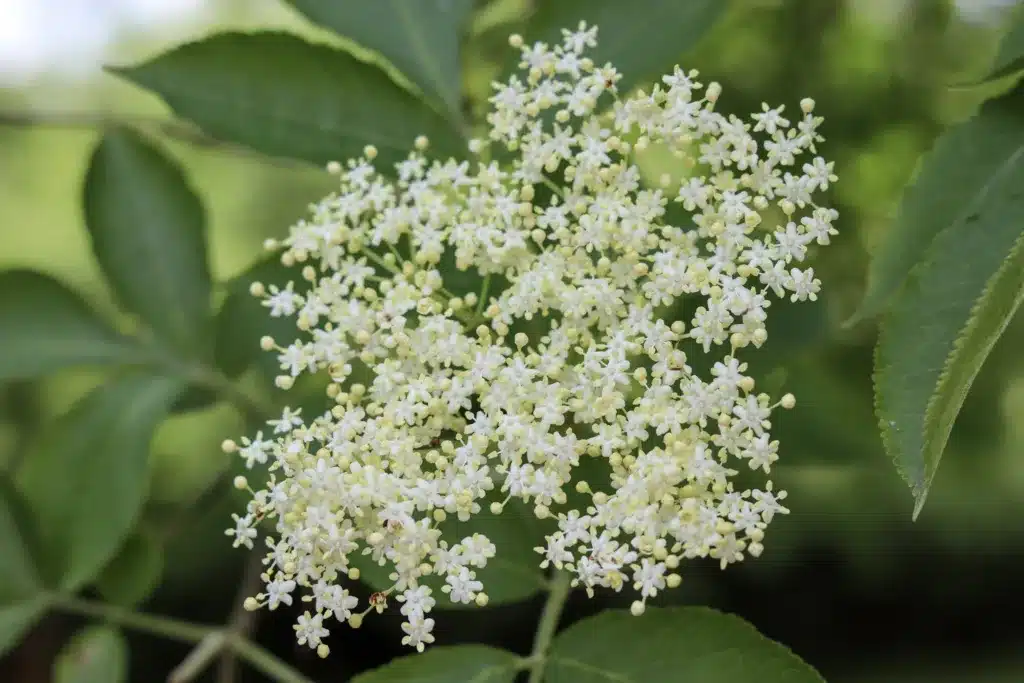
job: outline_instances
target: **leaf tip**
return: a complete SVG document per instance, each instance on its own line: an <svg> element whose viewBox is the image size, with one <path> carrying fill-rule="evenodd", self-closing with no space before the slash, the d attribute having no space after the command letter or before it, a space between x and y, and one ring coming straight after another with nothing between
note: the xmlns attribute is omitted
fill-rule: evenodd
<svg viewBox="0 0 1024 683"><path fill-rule="evenodd" d="M912 521L915 523L918 519L927 499L928 493L928 487L921 487L914 490L915 505L912 514Z"/></svg>

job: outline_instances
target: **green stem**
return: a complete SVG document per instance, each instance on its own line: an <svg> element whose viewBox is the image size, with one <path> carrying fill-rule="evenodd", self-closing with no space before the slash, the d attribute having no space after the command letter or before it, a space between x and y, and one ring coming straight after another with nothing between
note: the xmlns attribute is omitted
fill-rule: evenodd
<svg viewBox="0 0 1024 683"><path fill-rule="evenodd" d="M571 576L565 572L559 572L550 583L550 591L542 611L529 660L531 664L528 683L541 683L543 677L548 650L555 634L566 601L569 595Z"/></svg>
<svg viewBox="0 0 1024 683"><path fill-rule="evenodd" d="M264 675L278 683L314 683L279 658L250 641L241 637L233 637L231 641L231 647L238 656Z"/></svg>
<svg viewBox="0 0 1024 683"><path fill-rule="evenodd" d="M47 596L50 608L63 612L110 622L123 627L187 643L204 644L204 658L226 639L227 646L242 659L276 683L313 683L309 679L277 657L239 634L222 629L161 616L135 612L116 606L65 595L52 594Z"/></svg>
<svg viewBox="0 0 1024 683"><path fill-rule="evenodd" d="M192 623L171 618L136 612L108 604L81 599L73 596L59 595L48 595L51 608L63 612L108 621L124 627L187 643L198 643L219 630L212 627Z"/></svg>
<svg viewBox="0 0 1024 683"><path fill-rule="evenodd" d="M477 317L481 316L486 308L486 304L492 277L491 274L487 274L484 278L475 313Z"/></svg>

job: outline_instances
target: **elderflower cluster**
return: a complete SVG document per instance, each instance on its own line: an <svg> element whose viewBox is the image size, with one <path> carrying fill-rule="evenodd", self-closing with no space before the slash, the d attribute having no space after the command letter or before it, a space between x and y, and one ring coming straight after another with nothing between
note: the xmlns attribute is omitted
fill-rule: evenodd
<svg viewBox="0 0 1024 683"><path fill-rule="evenodd" d="M834 180L833 165L814 153L820 122L809 99L793 122L766 105L748 121L714 111L722 87L677 68L649 91L619 99L615 67L595 65L584 53L596 43L596 28L581 25L556 45L509 40L522 53L521 74L494 86L488 138L470 143L472 161L427 161L425 138L394 168L377 168L373 146L360 158L329 166L340 178L340 190L319 203L283 242L282 262L300 265L304 281L251 287L272 315L295 317L298 340L262 339L262 347L278 354L282 390L304 373L327 373L332 409L311 418L289 409L253 438L224 444L251 466L269 462L269 478L230 531L236 545L251 547L261 520L273 520L262 592L246 601L250 609L291 605L298 590L310 607L295 624L298 640L325 655L330 620L359 625L370 610L385 611L390 595L399 602L405 644L421 649L434 640L431 610L440 601L487 604L478 571L503 550L482 533L463 535L443 521L501 514L522 503L549 527L537 550L539 566L570 572L575 586L636 591L635 615L660 591L677 586L682 559L712 557L725 566L759 553L772 516L788 512L769 482L760 489L740 489L732 480L742 469L769 472L778 455L770 420L773 409L794 407L792 394L776 402L756 388L737 352L764 344L771 296L814 301L820 285L811 268L799 267L812 243L828 245L837 213L812 200ZM635 156L652 143L669 147L688 173L678 190L645 188ZM363 605L341 584L360 575L354 563L363 556L387 569L393 584ZM706 377L687 364L706 356ZM480 291L462 291L470 280Z"/></svg>

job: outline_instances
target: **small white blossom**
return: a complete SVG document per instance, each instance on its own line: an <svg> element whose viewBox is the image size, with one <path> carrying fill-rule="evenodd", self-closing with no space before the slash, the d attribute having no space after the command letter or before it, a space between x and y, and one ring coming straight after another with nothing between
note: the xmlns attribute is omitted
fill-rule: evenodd
<svg viewBox="0 0 1024 683"><path fill-rule="evenodd" d="M313 417L288 408L267 424L272 433L227 444L251 467L269 462L269 479L227 533L249 548L263 518L275 524L263 575L267 588L246 605L291 605L296 590L314 610L297 618L297 642L320 648L329 616L356 626L372 611L385 612L393 596L404 618L402 643L420 650L434 641L432 611L438 601L487 604L486 585L476 574L504 551L491 537L446 526L524 506L553 525L536 547L539 567L567 571L589 595L599 588L640 593L631 610L642 615L646 600L679 585L680 560L711 557L724 566L762 553L765 529L784 508L785 493L733 485L740 468L769 474L780 453L770 433L772 411L796 405L791 394L778 402L757 391L741 354L765 344L772 299L815 300L821 284L803 263L817 245L829 245L838 215L814 197L836 180L832 164L816 154L821 119L808 98L788 117L766 104L747 120L715 111L722 86L698 82L698 72L676 68L648 90L626 97L615 88L620 76L613 66L596 67L585 52L596 44L598 29L581 24L556 45L511 43L520 50L522 73L494 86L486 138L469 143L470 160L428 161L424 138L392 170L377 166L372 146L359 159L331 165L341 184L283 239L282 263L301 265L308 288L286 283L252 285L271 315L295 320L295 339L262 339L259 345L278 359L282 390L307 373L328 377L332 409ZM690 172L674 193L643 187L633 152L653 143L668 146ZM360 556L385 568L392 586L371 596L365 608L340 584L359 577L352 564ZM584 481L582 467L597 468L607 485ZM474 292L449 265L484 282ZM669 220L671 203L689 214ZM437 594L423 582L428 574L438 579ZM691 364L703 352L709 363Z"/></svg>

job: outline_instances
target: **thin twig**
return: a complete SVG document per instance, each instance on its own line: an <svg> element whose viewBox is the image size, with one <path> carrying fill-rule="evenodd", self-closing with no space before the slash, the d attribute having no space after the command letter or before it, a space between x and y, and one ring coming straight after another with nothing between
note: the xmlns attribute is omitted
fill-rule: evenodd
<svg viewBox="0 0 1024 683"><path fill-rule="evenodd" d="M110 622L129 628L187 643L200 643L208 636L219 629L212 627L161 616L142 613L103 603L85 600L71 596L55 594L49 597L49 606L55 610Z"/></svg>
<svg viewBox="0 0 1024 683"><path fill-rule="evenodd" d="M252 551L248 557L238 591L235 597L233 610L227 625L227 631L235 637L248 638L257 626L258 612L249 611L244 608L244 600L256 592L261 582L261 574L263 566L262 555L256 551ZM237 669L237 661L234 650L229 648L222 651L218 666L218 675L217 679L219 683L234 683Z"/></svg>
<svg viewBox="0 0 1024 683"><path fill-rule="evenodd" d="M566 572L559 572L550 583L550 590L542 612L529 660L531 664L528 683L542 683L548 650L555 634L563 610L571 589L571 576Z"/></svg>
<svg viewBox="0 0 1024 683"><path fill-rule="evenodd" d="M187 643L202 644L209 650L222 646L218 641L217 634L223 635L223 645L231 649L242 659L276 683L313 683L308 678L268 651L239 634L221 629L167 617L137 612L111 605L59 594L47 594L47 606L58 611L103 620L120 626Z"/></svg>

